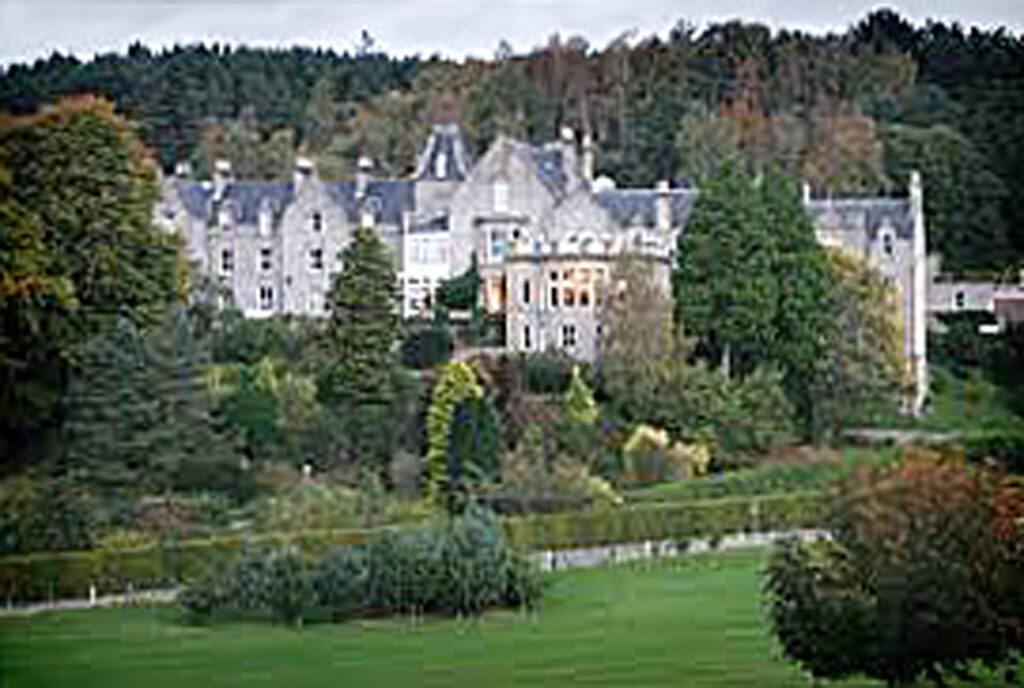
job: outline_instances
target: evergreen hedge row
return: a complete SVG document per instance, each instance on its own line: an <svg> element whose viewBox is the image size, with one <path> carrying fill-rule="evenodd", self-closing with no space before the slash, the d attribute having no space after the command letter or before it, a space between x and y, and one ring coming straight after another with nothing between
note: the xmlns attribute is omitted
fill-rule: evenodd
<svg viewBox="0 0 1024 688"><path fill-rule="evenodd" d="M323 531L294 534L273 534L249 538L229 537L166 543L156 547L120 550L95 550L0 557L0 604L89 597L89 585L95 585L99 595L171 586L203 577L212 567L224 565L236 558L244 545L262 546L297 545L303 552L317 554L335 545L354 545L383 540L387 534L417 527L410 525L364 530ZM829 493L809 492L767 496L749 496L684 503L648 504L624 507L508 518L501 520L504 531L511 545L532 550L561 549L650 540L713 538L732 533L815 527L823 524Z"/></svg>

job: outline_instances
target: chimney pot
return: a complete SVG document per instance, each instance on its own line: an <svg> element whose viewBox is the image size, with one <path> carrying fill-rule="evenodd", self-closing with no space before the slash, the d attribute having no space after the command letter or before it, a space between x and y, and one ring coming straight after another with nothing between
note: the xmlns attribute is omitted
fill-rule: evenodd
<svg viewBox="0 0 1024 688"><path fill-rule="evenodd" d="M589 132L583 134L582 145L582 151L581 176L588 182L593 182L594 178L595 154L595 146L592 138Z"/></svg>
<svg viewBox="0 0 1024 688"><path fill-rule="evenodd" d="M670 188L668 180L659 180L656 186L657 193L656 206L656 227L661 232L668 232L671 228L671 217Z"/></svg>
<svg viewBox="0 0 1024 688"><path fill-rule="evenodd" d="M357 162L356 187L356 194L358 198L364 197L367 191L373 167L373 160L368 156L364 155L360 155Z"/></svg>

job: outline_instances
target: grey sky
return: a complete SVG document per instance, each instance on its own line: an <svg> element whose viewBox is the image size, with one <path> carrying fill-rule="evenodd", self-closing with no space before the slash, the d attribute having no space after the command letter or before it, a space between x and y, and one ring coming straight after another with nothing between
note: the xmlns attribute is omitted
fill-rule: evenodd
<svg viewBox="0 0 1024 688"><path fill-rule="evenodd" d="M375 38L378 46L393 54L440 54L450 57L491 57L500 39L508 40L518 53L543 43L549 34L582 35L594 46L603 46L626 30L635 29L637 36L662 35L681 18L698 25L735 18L762 22L774 27L841 31L876 7L891 6L908 19L918 22L933 18L986 27L1004 25L1015 32L1024 31L1024 7L1019 0L906 0L897 4L857 0L782 0L778 2L729 0L518 0L503 3L492 0L260 0L254 2L187 0L0 0L0 64L33 60L59 50L88 60L95 52L122 51L136 39L155 48L198 41L283 46L296 44L353 50L364 27Z"/></svg>

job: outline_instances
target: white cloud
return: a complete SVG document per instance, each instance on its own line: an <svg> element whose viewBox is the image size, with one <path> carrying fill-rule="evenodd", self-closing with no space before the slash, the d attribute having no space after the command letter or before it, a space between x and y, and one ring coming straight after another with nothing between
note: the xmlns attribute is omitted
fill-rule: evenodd
<svg viewBox="0 0 1024 688"><path fill-rule="evenodd" d="M681 18L699 25L736 18L813 31L841 31L880 4L862 0L812 4L799 0L744 2L740 0L632 0L625 2L606 0L514 0L505 3L483 0L384 1L280 0L202 2L189 0L99 0L1 0L0 5L0 62L5 64L45 57L55 50L87 59L97 52L122 51L136 39L155 48L198 41L287 46L297 44L354 50L365 27L381 47L393 54L407 54L490 57L503 38L521 53L545 42L550 34L583 35L592 45L600 48L625 31L635 28L640 37L656 33L662 35ZM906 0L896 11L919 23L930 17L989 27L1004 25L1014 31L1024 30L1024 18L1016 0Z"/></svg>

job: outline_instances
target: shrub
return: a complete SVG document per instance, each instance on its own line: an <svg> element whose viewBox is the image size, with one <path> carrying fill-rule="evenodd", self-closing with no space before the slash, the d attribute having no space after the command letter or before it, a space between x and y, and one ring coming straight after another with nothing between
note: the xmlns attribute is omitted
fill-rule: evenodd
<svg viewBox="0 0 1024 688"><path fill-rule="evenodd" d="M965 453L968 460L975 461L991 460L1001 465L1007 470L1017 474L1024 473L1024 429L1010 429L1004 430L996 429L984 430L969 431L962 439Z"/></svg>
<svg viewBox="0 0 1024 688"><path fill-rule="evenodd" d="M401 360L404 365L420 369L429 368L445 363L450 359L453 349L453 339L449 328L441 325L435 325L425 329L419 329L412 332L403 340L401 347Z"/></svg>
<svg viewBox="0 0 1024 688"><path fill-rule="evenodd" d="M864 471L848 481L829 521L834 542L811 547L785 543L774 552L765 582L772 625L788 657L818 677L834 679L860 674L902 685L926 676L940 685L945 674L963 677L978 660L993 667L1003 664L1024 650L1024 612L1019 602L1024 585L1024 554L1017 522L1024 510L1018 490L1012 489L996 471L968 472L962 462L944 460L920 451L905 456L901 468Z"/></svg>
<svg viewBox="0 0 1024 688"><path fill-rule="evenodd" d="M194 620L216 616L261 618L267 616L283 622L301 624L304 618L315 605L316 601L312 580L306 569L301 552L295 547L244 549L242 555L228 566L207 575L201 580L183 590L179 602L188 615Z"/></svg>
<svg viewBox="0 0 1024 688"><path fill-rule="evenodd" d="M539 574L526 558L510 548L494 515L472 508L465 515L451 519L441 527L385 535L381 539L362 545L328 550L314 565L306 566L300 553L292 548L264 550L246 554L228 568L187 589L180 600L185 610L195 618L213 618L219 616L264 616L292 623L320 614L332 620L342 620L358 614L391 614L405 611L441 613L451 615L478 614L490 607L533 605L541 593Z"/></svg>
<svg viewBox="0 0 1024 688"><path fill-rule="evenodd" d="M549 351L541 353L534 353L523 356L520 360L523 381L526 392L536 394L562 394L567 392L571 381L574 362L570 357L559 351Z"/></svg>
<svg viewBox="0 0 1024 688"><path fill-rule="evenodd" d="M67 482L26 474L7 479L0 484L0 555L32 551L84 549L92 545L95 531L100 525L96 500L86 491Z"/></svg>
<svg viewBox="0 0 1024 688"><path fill-rule="evenodd" d="M710 448L703 442L678 442L672 443L667 432L642 424L637 426L623 447L624 471L623 479L630 481L648 482L696 477L706 474L711 458Z"/></svg>
<svg viewBox="0 0 1024 688"><path fill-rule="evenodd" d="M359 494L354 490L345 486L307 482L301 482L282 489L275 493L262 498L254 505L257 526L263 531L288 532L317 529L356 527L359 523Z"/></svg>

